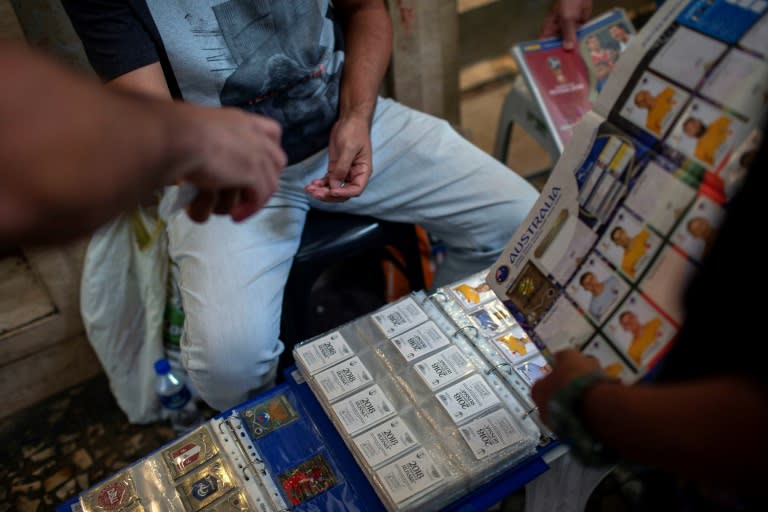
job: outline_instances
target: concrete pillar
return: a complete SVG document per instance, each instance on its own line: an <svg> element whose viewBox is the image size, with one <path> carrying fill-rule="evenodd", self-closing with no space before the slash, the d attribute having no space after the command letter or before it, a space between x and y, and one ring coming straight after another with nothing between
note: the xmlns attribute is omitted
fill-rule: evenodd
<svg viewBox="0 0 768 512"><path fill-rule="evenodd" d="M388 80L388 93L397 100L411 107L447 120L454 124L459 124L458 26L458 13L456 0L389 0L388 3L394 29L393 55Z"/></svg>

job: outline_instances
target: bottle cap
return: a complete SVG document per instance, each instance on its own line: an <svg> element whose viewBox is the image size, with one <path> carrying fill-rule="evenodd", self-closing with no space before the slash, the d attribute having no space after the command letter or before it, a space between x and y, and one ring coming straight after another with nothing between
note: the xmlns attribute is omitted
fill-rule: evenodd
<svg viewBox="0 0 768 512"><path fill-rule="evenodd" d="M162 358L157 360L154 364L154 367L157 374L162 375L170 372L171 369L170 364L167 359Z"/></svg>

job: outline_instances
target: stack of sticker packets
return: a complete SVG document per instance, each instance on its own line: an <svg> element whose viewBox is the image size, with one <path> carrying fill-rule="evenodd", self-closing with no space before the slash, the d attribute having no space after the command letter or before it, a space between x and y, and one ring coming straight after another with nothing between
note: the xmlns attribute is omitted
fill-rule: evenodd
<svg viewBox="0 0 768 512"><path fill-rule="evenodd" d="M422 291L297 346L293 356L314 393L388 510L438 510L533 453L539 438L539 428L526 415L527 406L510 386L492 372L492 366L448 316Z"/></svg>

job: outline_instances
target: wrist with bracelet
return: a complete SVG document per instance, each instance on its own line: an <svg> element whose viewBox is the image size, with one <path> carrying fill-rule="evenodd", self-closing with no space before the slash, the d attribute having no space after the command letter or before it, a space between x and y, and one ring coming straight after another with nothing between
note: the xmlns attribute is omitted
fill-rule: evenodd
<svg viewBox="0 0 768 512"><path fill-rule="evenodd" d="M556 392L548 404L549 412L554 431L563 442L569 446L574 456L585 465L596 466L608 466L616 463L620 459L616 455L593 436L582 417L582 407L584 398L589 390L594 386L603 382L617 382L601 372L597 371L575 377Z"/></svg>

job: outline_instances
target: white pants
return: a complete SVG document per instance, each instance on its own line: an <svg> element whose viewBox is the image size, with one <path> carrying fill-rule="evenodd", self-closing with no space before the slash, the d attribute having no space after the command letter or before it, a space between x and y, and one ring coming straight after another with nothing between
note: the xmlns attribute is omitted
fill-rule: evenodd
<svg viewBox="0 0 768 512"><path fill-rule="evenodd" d="M169 248L172 259L180 268L180 285L186 317L185 331L182 340L182 361L201 397L212 407L222 410L244 401L250 392L273 384L277 360L284 347L279 338L283 292L309 208L372 216L391 221L419 224L446 244L447 256L436 277L436 286L451 282L491 265L538 197L535 189L520 177L456 133L448 123L386 99L379 99L372 127L373 173L362 195L339 205L315 201L303 190L306 184L327 174L327 150L285 169L281 176L279 189L261 211L240 225L223 216L215 216L202 226L191 221L182 211L168 218ZM176 190L172 188L163 200L171 201Z"/></svg>

